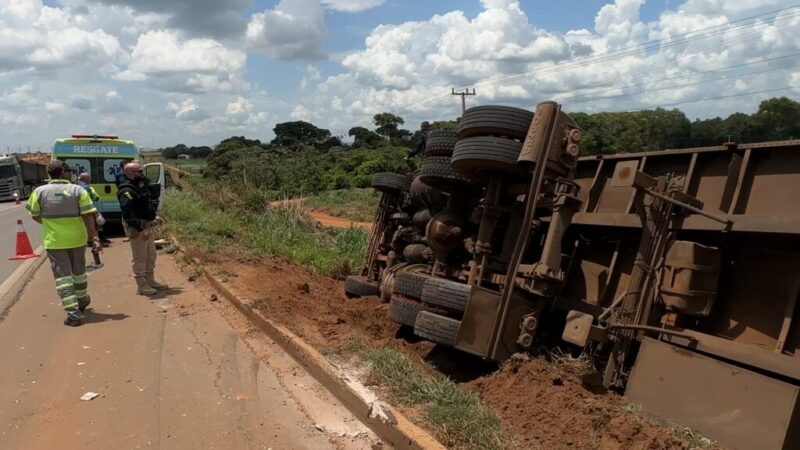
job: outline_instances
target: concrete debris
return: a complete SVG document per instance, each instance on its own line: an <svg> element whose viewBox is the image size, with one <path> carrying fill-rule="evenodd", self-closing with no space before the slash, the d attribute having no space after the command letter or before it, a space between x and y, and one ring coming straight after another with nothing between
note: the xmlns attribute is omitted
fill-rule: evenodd
<svg viewBox="0 0 800 450"><path fill-rule="evenodd" d="M82 396L81 396L80 400L85 401L90 401L94 399L99 396L99 394L94 392L87 392Z"/></svg>
<svg viewBox="0 0 800 450"><path fill-rule="evenodd" d="M396 419L390 411L389 407L386 403L379 401L373 401L369 406L370 408L368 417L371 419L377 419L384 423L393 424L397 424Z"/></svg>

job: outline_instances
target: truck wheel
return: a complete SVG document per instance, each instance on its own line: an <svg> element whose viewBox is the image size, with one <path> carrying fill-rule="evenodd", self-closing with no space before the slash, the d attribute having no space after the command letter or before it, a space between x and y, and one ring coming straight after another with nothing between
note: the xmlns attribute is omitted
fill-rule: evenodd
<svg viewBox="0 0 800 450"><path fill-rule="evenodd" d="M412 182L410 188L410 196L411 204L416 207L422 207L430 209L441 209L447 204L447 194L426 184L417 176Z"/></svg>
<svg viewBox="0 0 800 450"><path fill-rule="evenodd" d="M422 182L432 187L443 190L466 185L470 183L470 180L463 176L454 172L450 162L450 157L446 156L429 156L424 159L420 171L420 178Z"/></svg>
<svg viewBox="0 0 800 450"><path fill-rule="evenodd" d="M437 343L450 346L454 346L461 321L427 311L422 311L418 313L414 327L414 333L418 336Z"/></svg>
<svg viewBox="0 0 800 450"><path fill-rule="evenodd" d="M486 182L489 173L509 174L523 176L531 174L524 167L519 165L517 161L522 149L522 142L496 137L472 137L459 140L455 147L451 161L452 167L455 172L477 182Z"/></svg>
<svg viewBox="0 0 800 450"><path fill-rule="evenodd" d="M390 320L399 324L414 327L417 316L419 312L424 311L441 312L429 307L418 301L397 297L392 297L389 304L388 316Z"/></svg>
<svg viewBox="0 0 800 450"><path fill-rule="evenodd" d="M422 289L420 298L422 302L433 306L437 306L455 312L464 312L469 299L471 287L464 283L455 282L447 279L430 277L426 281Z"/></svg>
<svg viewBox="0 0 800 450"><path fill-rule="evenodd" d="M348 276L345 281L345 289L346 295L350 298L367 296L378 295L379 291L378 288L378 284L368 280L362 276Z"/></svg>
<svg viewBox="0 0 800 450"><path fill-rule="evenodd" d="M413 224L416 226L424 229L429 221L430 221L432 216L429 209L418 210L413 216L412 219Z"/></svg>
<svg viewBox="0 0 800 450"><path fill-rule="evenodd" d="M470 108L464 113L459 123L458 132L458 138L463 139L476 136L505 136L510 138L524 140L533 120L534 113L523 109L504 106L492 106L488 105Z"/></svg>
<svg viewBox="0 0 800 450"><path fill-rule="evenodd" d="M421 297L423 286L429 277L429 276L425 274L404 271L402 272L398 272L395 276L393 293L416 299Z"/></svg>
<svg viewBox="0 0 800 450"><path fill-rule="evenodd" d="M407 175L385 172L381 172L374 175L372 186L375 189L382 192L396 193L401 192L404 190L408 190L409 186L409 181Z"/></svg>
<svg viewBox="0 0 800 450"><path fill-rule="evenodd" d="M452 153L457 140L457 132L454 130L434 130L429 133L426 144L424 156L450 156Z"/></svg>

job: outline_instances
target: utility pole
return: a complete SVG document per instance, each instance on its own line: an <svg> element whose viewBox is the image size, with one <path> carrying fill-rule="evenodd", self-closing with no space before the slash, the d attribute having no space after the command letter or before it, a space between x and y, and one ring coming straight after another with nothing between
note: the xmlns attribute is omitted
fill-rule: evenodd
<svg viewBox="0 0 800 450"><path fill-rule="evenodd" d="M451 90L451 95L456 95L461 96L462 104L462 114L465 112L466 108L466 100L465 100L467 96L472 96L476 95L476 91L473 87L471 91L469 90L471 89L467 88L463 91L457 92L453 87Z"/></svg>

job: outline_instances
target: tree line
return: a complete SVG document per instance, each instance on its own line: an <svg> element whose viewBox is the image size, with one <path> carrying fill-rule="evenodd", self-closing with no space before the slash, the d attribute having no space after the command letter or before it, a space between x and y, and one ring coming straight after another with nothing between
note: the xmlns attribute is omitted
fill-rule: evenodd
<svg viewBox="0 0 800 450"><path fill-rule="evenodd" d="M569 113L584 131L580 151L585 155L648 151L652 150L719 145L730 140L740 143L745 143L800 138L800 103L785 97L763 100L755 113L749 115L737 112L724 119L720 117L691 121L678 109L667 110L662 108L633 112Z"/></svg>
<svg viewBox="0 0 800 450"><path fill-rule="evenodd" d="M207 158L213 151L212 147L207 146L193 147L195 146L190 147L183 144L179 144L174 146L160 149L160 152L163 157L169 159L176 159L181 155L188 155L192 158Z"/></svg>
<svg viewBox="0 0 800 450"><path fill-rule="evenodd" d="M349 130L346 144L344 136L335 136L328 130L304 121L280 122L273 129L275 136L270 142L238 136L228 138L213 147L188 147L183 144L161 150L163 155L172 159L183 153L196 157L208 156L207 165L203 172L205 179L242 183L250 187L284 195L296 196L326 190L369 186L373 174L381 171L406 172L414 168L403 159L420 138L419 131L412 132L401 127L406 124L402 117L386 112L373 116L373 128L354 127ZM632 112L570 113L584 131L580 153L587 155L718 145L730 139L739 143L800 138L800 103L784 97L762 101L754 114L734 113L724 119L720 117L691 121L678 109L658 109ZM457 120L433 122L432 129L457 128Z"/></svg>

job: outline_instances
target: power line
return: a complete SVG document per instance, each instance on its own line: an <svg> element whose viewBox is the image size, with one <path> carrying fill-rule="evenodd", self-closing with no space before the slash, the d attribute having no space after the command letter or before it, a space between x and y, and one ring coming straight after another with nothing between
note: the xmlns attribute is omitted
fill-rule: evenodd
<svg viewBox="0 0 800 450"><path fill-rule="evenodd" d="M647 109L661 108L686 104L697 103L707 101L724 99L751 95L789 90L796 88L800 88L800 85L790 85L785 87L779 88L760 90L736 94L727 95L703 98L685 101L663 104L656 106L652 106L648 108L632 109L626 110L630 112L649 110Z"/></svg>
<svg viewBox="0 0 800 450"><path fill-rule="evenodd" d="M767 63L800 56L800 53L792 53L794 54L785 55L778 57L743 63L702 71L694 72L664 78L649 82L644 82L610 88L606 88L590 94L579 94L563 97L558 97L556 100L560 102L588 97L590 100L612 98L616 96L606 97L597 97L596 94L600 94L617 90L643 86L650 84L659 84L668 81L702 75L759 64ZM793 67L796 65L784 67L784 68ZM575 102L579 104L584 102Z"/></svg>
<svg viewBox="0 0 800 450"><path fill-rule="evenodd" d="M510 76L492 78L475 83L475 85L485 85L527 78L541 74L557 72L615 60L651 49L656 48L656 44L668 41L666 45L660 46L661 49L670 47L685 43L712 37L755 24L757 19L766 16L775 15L773 22L761 22L759 26L769 25L774 26L777 21L790 19L800 15L800 11L778 18L777 14L796 7L800 4L795 4L790 6L755 15L750 16L733 21L705 28L615 50L572 61L567 63L559 63ZM447 97L447 93L440 93L410 107L420 109L437 103ZM759 30L750 30L749 33L760 32ZM709 30L717 30L711 33L703 33ZM693 34L697 34L691 37L679 38Z"/></svg>
<svg viewBox="0 0 800 450"><path fill-rule="evenodd" d="M655 92L691 86L719 81L731 78L745 78L774 71L771 69L767 69L745 74L734 74L714 79L703 80L679 84L652 89L647 89L615 95L608 96L590 97L583 100L575 101L571 101L570 104L580 104L592 101L598 101L617 98L622 98L640 94ZM797 66L798 62L793 65L786 68Z"/></svg>
<svg viewBox="0 0 800 450"><path fill-rule="evenodd" d="M645 50L651 50L657 48L667 48L688 42L708 38L753 25L749 20L800 6L800 3L768 13L761 14L714 26L678 35L676 37L697 33L697 36L678 39L671 37L659 39L588 57L565 63L557 63L541 68L534 69L519 74L476 82L475 85L481 85L526 78L532 75L537 75L543 73L552 73L601 62L606 62L639 53ZM800 15L800 11L781 17L780 20L790 19ZM720 27L726 27L707 34L701 32ZM729 26L742 21L749 21L735 26ZM654 45L669 41L663 46ZM766 21L761 25L770 25ZM779 20L776 15L775 20Z"/></svg>

